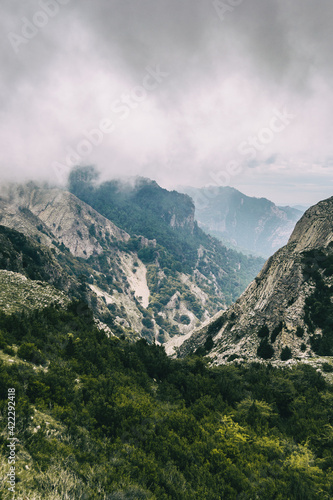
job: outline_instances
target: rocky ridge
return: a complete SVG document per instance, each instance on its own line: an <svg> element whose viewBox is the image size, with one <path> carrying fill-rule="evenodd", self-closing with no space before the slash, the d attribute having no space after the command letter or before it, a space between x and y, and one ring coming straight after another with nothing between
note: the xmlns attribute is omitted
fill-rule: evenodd
<svg viewBox="0 0 333 500"><path fill-rule="evenodd" d="M207 354L215 365L235 360L252 361L264 358L274 361L285 357L289 359L305 359L314 356L314 338L321 339L324 332L309 321L307 312L312 296L319 286L329 292L333 284L333 279L330 265L333 252L333 197L319 203L308 210L297 224L286 246L275 253L265 264L262 270L237 301L225 312L218 313L215 317L200 328L178 348L178 355L182 357L200 348Z"/></svg>
<svg viewBox="0 0 333 500"><path fill-rule="evenodd" d="M162 343L179 334L188 334L203 320L208 319L218 310L226 307L226 299L215 276L220 276L226 281L227 273L216 266L216 275L206 272L206 276L196 269L193 274L171 270L172 260L163 256L164 249L157 246L156 241L139 235L130 235L76 196L61 189L30 183L22 185L14 184L4 187L0 193L0 225L19 231L18 235L10 235L11 243L1 234L3 247L7 249L2 256L2 269L24 273L25 268L21 261L25 259L25 243L19 235L26 235L30 242L26 252L33 252L37 261L41 254L40 268L46 276L38 274L31 279L44 280L75 297L84 299L93 309L97 319L110 327L112 332L119 335L124 334L133 338L140 336ZM185 197L186 211L171 203L162 213L173 232L185 227L189 235L195 230L193 203ZM213 256L203 248L198 253L198 264L203 270L212 263ZM173 201L185 196L170 193ZM11 242L15 240L19 241L14 250ZM7 261L15 256L15 263ZM232 274L236 273L229 264ZM227 253L224 262L228 264ZM149 202L148 192L145 202ZM146 189L152 189L149 183ZM153 191L159 189L153 185ZM163 195L168 196L167 190Z"/></svg>

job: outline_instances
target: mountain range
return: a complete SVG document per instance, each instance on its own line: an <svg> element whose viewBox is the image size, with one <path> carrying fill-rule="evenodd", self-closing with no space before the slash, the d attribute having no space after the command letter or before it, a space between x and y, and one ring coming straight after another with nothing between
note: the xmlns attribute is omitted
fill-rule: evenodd
<svg viewBox="0 0 333 500"><path fill-rule="evenodd" d="M155 182L144 178L98 182L98 174L92 166L73 169L69 181L69 190L28 183L23 185L13 184L3 187L0 200L0 281L2 289L0 307L9 314L25 307L38 308L56 304L66 307L70 300L82 300L92 309L96 323L110 334L135 340L141 337L164 345L168 353L182 357L194 353L208 356L213 364L264 359L274 362L293 360L306 360L314 356L333 356L333 343L330 331L333 315L331 303L333 199L326 200L307 210L298 222L288 242L264 263L263 259L243 255L225 247L222 243L202 230L196 222L194 203L188 195L163 189ZM272 208L272 204L264 199L263 204Z"/></svg>
<svg viewBox="0 0 333 500"><path fill-rule="evenodd" d="M288 207L279 207L267 199L250 197L233 188L220 186L202 188L182 187L178 189L192 197L195 204L195 215L199 225L203 230L220 240L226 245L243 252L262 256L267 258L280 248L286 244L296 223L302 215L305 210Z"/></svg>
<svg viewBox="0 0 333 500"><path fill-rule="evenodd" d="M267 260L241 255L204 232L195 221L193 201L186 195L161 189L154 181L142 178L100 183L93 168L75 169L67 190L33 183L4 185L0 197L0 408L2 416L16 411L17 428L7 424L6 418L0 419L0 469L18 498L58 500L65 498L102 499L282 498L332 499L333 326L332 288L333 266L333 197L309 209L298 222L287 244ZM8 444L16 450L15 481L8 463ZM8 440L8 431L20 440Z"/></svg>
<svg viewBox="0 0 333 500"><path fill-rule="evenodd" d="M188 196L162 189L154 182L147 179L137 179L132 185L115 181L99 184L94 183L96 173L92 168L75 169L70 180L70 191L32 183L21 185L14 184L3 187L0 200L0 222L3 241L1 265L3 270L24 275L27 279L43 281L74 298L80 298L92 307L97 321L103 323L116 335L124 335L134 339L142 336L150 341L165 342L177 334L186 334L235 300L262 267L263 259L248 257L224 247L219 241L204 233L194 220L194 204Z"/></svg>

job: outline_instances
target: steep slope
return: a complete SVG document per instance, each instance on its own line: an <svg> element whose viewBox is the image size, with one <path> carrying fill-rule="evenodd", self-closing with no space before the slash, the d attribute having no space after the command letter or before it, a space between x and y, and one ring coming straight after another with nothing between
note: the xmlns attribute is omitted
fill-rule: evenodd
<svg viewBox="0 0 333 500"><path fill-rule="evenodd" d="M130 286L119 263L122 253L118 248L129 240L128 235L71 194L58 189L51 189L46 186L41 187L30 183L25 185L11 185L3 188L0 200L0 220L8 227L0 229L0 240L3 249L0 261L3 269L20 272L31 278L46 281L69 293L73 297L84 300L93 308L96 318L107 324L117 334L127 334L133 337L138 336L142 328L140 321L143 317L140 306L133 301ZM121 293L107 303L101 289L112 296L112 290L116 286ZM134 325L128 322L122 311L126 305ZM20 233L8 228L19 228ZM27 274L30 265L33 273Z"/></svg>
<svg viewBox="0 0 333 500"><path fill-rule="evenodd" d="M0 470L2 479L1 500L12 498L33 500L98 499L166 500L181 499L309 499L331 500L333 494L332 439L333 388L316 369L304 365L285 370L260 365L209 367L199 359L173 360L167 357L163 349L142 340L135 343L106 336L96 328L90 310L70 303L67 308L60 310L54 307L8 316L0 312L0 409L3 417L16 412L16 429L7 418L0 418ZM9 442L16 453L15 474L15 494L2 492L10 486Z"/></svg>
<svg viewBox="0 0 333 500"><path fill-rule="evenodd" d="M0 225L0 269L19 273L32 280L44 281L64 291L73 297L79 298L83 298L79 291L80 283L69 273L60 265L55 256L55 250L52 251L38 242L20 232L5 226Z"/></svg>
<svg viewBox="0 0 333 500"><path fill-rule="evenodd" d="M302 212L290 207L278 207L270 201L264 198L248 197L237 190L229 187L219 187L198 189L184 186L181 190L193 198L196 209L196 217L201 228L225 243L237 249L268 257L287 243L289 237L296 223L302 217Z"/></svg>
<svg viewBox="0 0 333 500"><path fill-rule="evenodd" d="M229 303L237 298L247 285L253 272L262 265L261 259L249 258L227 249L217 240L204 233L198 226L194 218L194 203L188 196L161 188L157 183L148 179L138 178L125 182L117 180L96 184L97 172L91 167L80 168L71 171L69 187L74 194L131 234L134 239L137 234L156 241L157 247L147 252L138 253L140 257L147 262L154 262L158 258L161 267L172 273L177 271L192 275L195 271L198 282L203 281L220 300L224 297L225 303Z"/></svg>
<svg viewBox="0 0 333 500"><path fill-rule="evenodd" d="M277 252L266 263L262 270L234 305L229 308L227 312L222 312L196 332L180 348L179 355L183 356L200 348L203 354L208 353L214 363L219 364L236 359L249 361L260 358L285 361L291 358L303 359L314 354L333 356L333 336L332 332L333 318L333 197L309 209L297 224L288 244Z"/></svg>
<svg viewBox="0 0 333 500"><path fill-rule="evenodd" d="M72 285L82 299L87 300L94 311L97 318L108 325L114 333L128 335L132 337L143 336L149 340L164 342L176 334L185 334L194 329L200 322L212 316L240 293L245 287L244 280L248 273L247 264L253 265L253 276L261 261L253 260L223 249L219 253L220 267L224 266L223 272L214 262L214 249L199 248L196 258L198 265L193 273L182 272L182 267L172 254L155 241L139 235L130 235L72 194L61 190L29 183L25 185L12 185L3 190L0 200L0 215L1 223L33 237L37 246L43 246L58 266L56 275L60 278L64 276L71 277ZM184 221L177 212L178 206L166 224L173 235L178 226L188 234L195 231L192 202L186 198L189 208ZM23 234L11 238L7 253L17 263L25 256ZM3 268L22 273L22 265L15 267L10 267L8 263ZM53 284L50 277L38 275L32 279L41 279ZM157 200L147 194L147 202L155 204ZM40 267L41 271L48 265L44 259ZM68 289L63 285L59 284L59 288ZM12 247L16 237L18 243ZM145 216L149 223L149 213ZM151 223L154 227L154 218Z"/></svg>
<svg viewBox="0 0 333 500"><path fill-rule="evenodd" d="M126 232L121 230L110 221L68 192L58 189L51 189L46 186L40 187L33 183L29 183L23 186L14 184L4 189L0 201L0 215L2 224L16 229L26 234L29 233L40 238L42 243L50 246L53 240L58 240L66 246L75 257L88 258L92 255L101 254L103 251L101 242L109 239L122 242L129 241L129 236ZM96 227L98 227L98 240L96 236Z"/></svg>
<svg viewBox="0 0 333 500"><path fill-rule="evenodd" d="M10 314L26 310L41 309L54 305L58 305L64 307L68 305L70 301L68 295L56 288L44 282L32 280L21 274L5 270L0 270L0 311Z"/></svg>

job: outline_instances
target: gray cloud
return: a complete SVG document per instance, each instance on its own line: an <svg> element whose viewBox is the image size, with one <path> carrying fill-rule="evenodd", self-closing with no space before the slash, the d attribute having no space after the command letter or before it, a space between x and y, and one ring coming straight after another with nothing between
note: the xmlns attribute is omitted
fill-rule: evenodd
<svg viewBox="0 0 333 500"><path fill-rule="evenodd" d="M81 159L82 163L95 163L102 169L104 177L123 174L150 175L166 186L182 183L201 185L212 182L212 175L222 171L231 160L243 164L243 173L229 180L236 187L249 185L255 194L265 196L265 190L278 198L283 187L282 179L299 179L297 189L304 192L304 203L312 188L318 198L327 194L327 181L333 177L330 164L323 178L321 171L331 153L333 99L331 89L333 36L332 32L333 6L331 0L322 0L319 5L313 0L244 1L227 13L222 22L213 3L196 0L144 0L137 2L126 0L52 0L43 3L56 11L29 41L14 42L13 34L21 36L25 18L32 22L41 10L41 1L3 0L1 8L0 140L2 155L0 166L1 178L29 176L57 181L53 166L54 162L65 164L69 149L76 151L86 132L96 129L105 117L114 123L114 132L104 135L102 142ZM288 108L296 117L284 131L273 136L263 149L257 150L255 160L239 153L238 146L267 127L276 109ZM110 108L143 82L148 69L158 66L169 74L139 102L135 102L124 120ZM279 158L284 158L283 167Z"/></svg>

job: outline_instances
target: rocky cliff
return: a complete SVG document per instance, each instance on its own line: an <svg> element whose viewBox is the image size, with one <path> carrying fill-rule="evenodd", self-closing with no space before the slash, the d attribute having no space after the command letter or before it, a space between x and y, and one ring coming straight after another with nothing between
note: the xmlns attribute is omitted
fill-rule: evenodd
<svg viewBox="0 0 333 500"><path fill-rule="evenodd" d="M333 356L333 338L331 331L333 316L332 306L333 264L333 197L309 209L297 224L287 245L274 254L265 264L262 270L237 301L225 312L219 313L183 343L179 350L179 355L183 356L198 349L203 353L208 353L213 363L219 364L234 360L246 360L269 359L274 360L303 359L317 354Z"/></svg>
<svg viewBox="0 0 333 500"><path fill-rule="evenodd" d="M13 184L3 188L0 194L0 222L3 226L17 230L17 234L0 235L3 252L0 258L1 269L26 274L26 265L33 267L34 275L27 276L54 284L74 297L81 297L89 303L98 319L108 325L115 334L124 334L134 338L142 336L149 340L164 343L176 335L189 333L203 320L208 319L227 304L236 293L241 290L250 266L259 266L260 262L226 250L217 242L212 244L208 236L209 249L203 246L186 248L193 262L194 268L183 269L181 262L155 240L137 233L129 234L82 200L64 190L29 183L22 185ZM121 211L115 208L115 213L128 214L133 225L149 229L149 236L158 233L164 244L176 247L175 254L182 256L188 238L194 238L196 224L193 217L194 207L189 197L161 190L156 184L144 181L136 195L134 202ZM114 189L107 187L103 200L113 199ZM136 207L145 205L153 208L137 212ZM164 197L163 204L159 206L161 192ZM33 264L40 261L40 271ZM26 253L33 256L33 261L27 257ZM214 262L217 255L219 266Z"/></svg>
<svg viewBox="0 0 333 500"><path fill-rule="evenodd" d="M120 229L85 203L79 200L72 194L62 190L45 187L39 187L31 182L23 186L13 184L3 191L0 201L0 211L1 223L29 235L38 235L45 244L50 245L54 239L65 245L75 257L89 258L93 254L102 254L102 242L111 239L122 242L129 240L129 235Z"/></svg>

